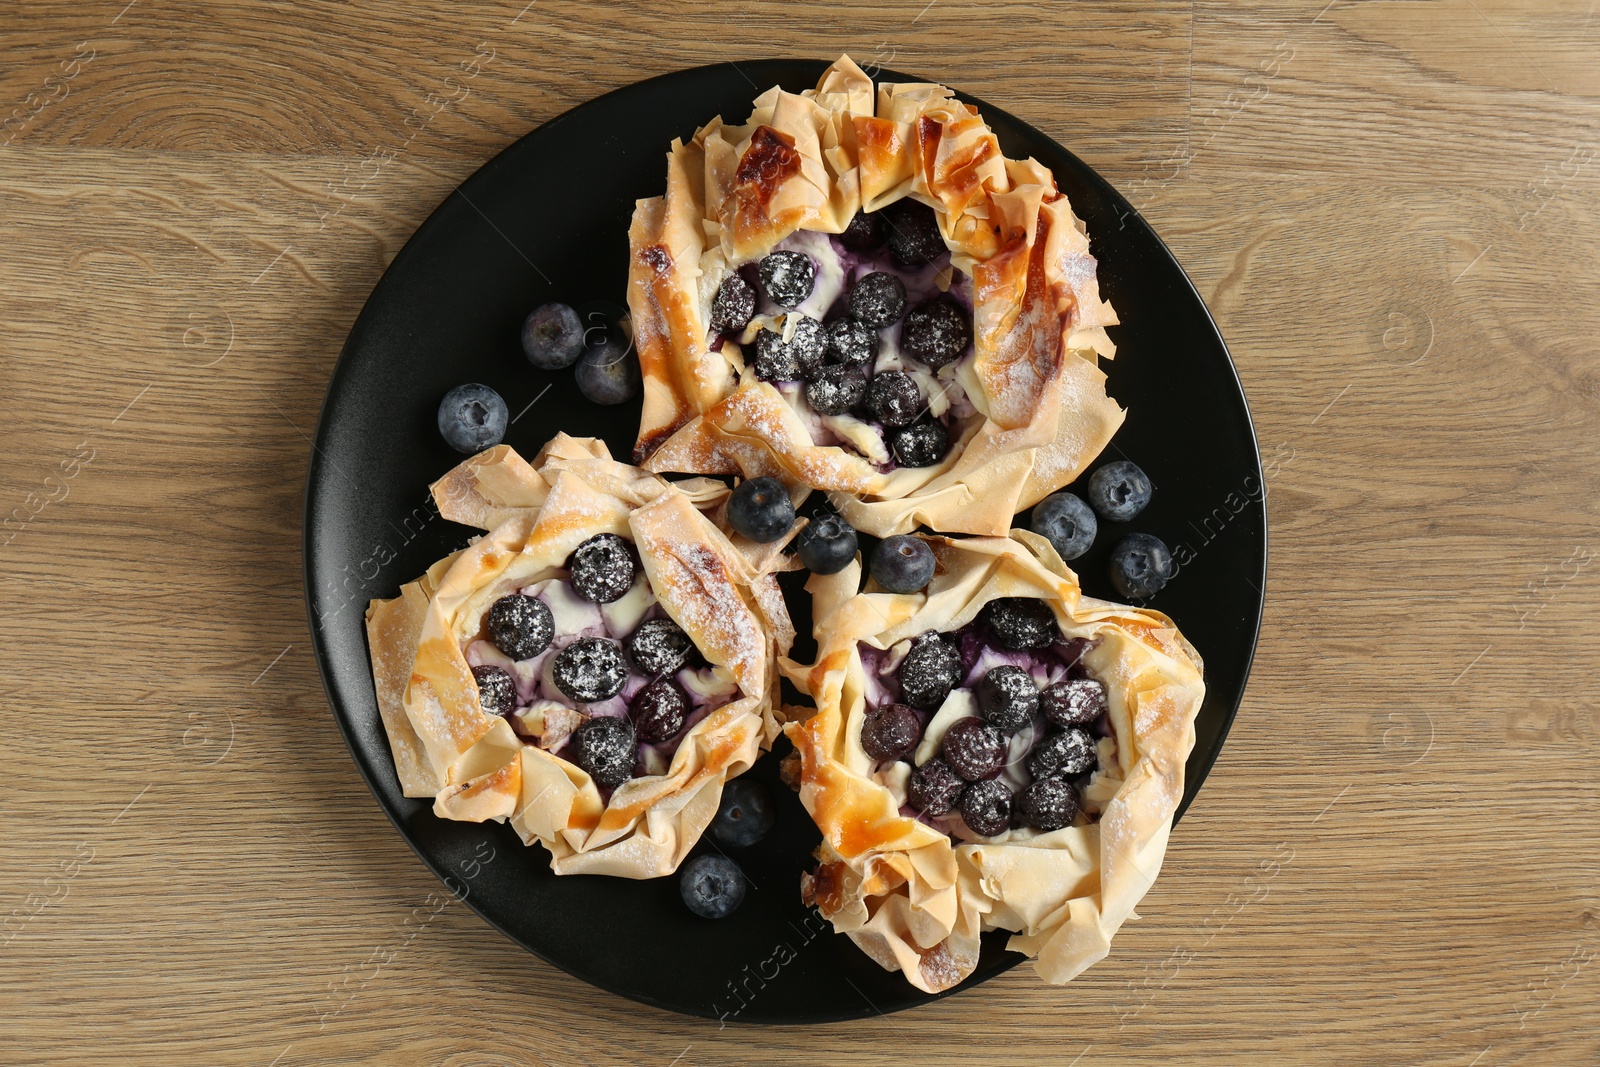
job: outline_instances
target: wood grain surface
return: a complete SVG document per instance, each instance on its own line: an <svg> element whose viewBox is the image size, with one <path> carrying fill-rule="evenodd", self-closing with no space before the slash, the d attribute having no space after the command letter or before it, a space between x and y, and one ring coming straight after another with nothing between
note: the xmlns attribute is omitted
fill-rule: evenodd
<svg viewBox="0 0 1600 1067"><path fill-rule="evenodd" d="M1416 1064L1455 1067L1600 1063L1599 531L1600 449L1600 19L1591 0L1322 0L1222 3L739 2L529 3L8 0L0 15L0 449L3 831L0 835L0 1062L23 1064L432 1065L1041 1064ZM567 978L451 903L421 927L402 923L437 887L363 786L327 706L309 647L298 531L308 437L343 338L389 258L452 186L529 128L613 87L688 65L779 55L830 58L842 52L976 92L1051 133L1127 192L1172 247L1218 318L1247 389L1269 473L1271 555L1266 622L1252 681L1222 759L1172 841L1164 874L1106 960L1066 988L1044 987L1024 967L961 996L892 1017L814 1028L723 1028L631 1004Z"/></svg>

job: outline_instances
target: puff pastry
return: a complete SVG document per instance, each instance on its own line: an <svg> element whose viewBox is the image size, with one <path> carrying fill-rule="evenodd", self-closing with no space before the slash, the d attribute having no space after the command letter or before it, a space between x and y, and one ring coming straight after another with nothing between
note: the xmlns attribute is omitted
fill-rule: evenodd
<svg viewBox="0 0 1600 1067"><path fill-rule="evenodd" d="M1009 947L1033 957L1038 973L1052 983L1065 983L1101 957L1160 869L1204 690L1201 658L1164 615L1083 597L1075 576L1045 540L1019 529L1008 538L926 539L937 556L937 574L924 593L902 595L858 590L859 564L811 581L819 648L815 665L784 664L793 681L815 700L816 709L789 709L794 720L784 728L799 752L801 800L823 833L817 872L803 877L803 895L873 959L929 993L947 989L973 972L983 930L1012 930ZM907 764L876 761L863 749L863 730L871 707L894 696L883 691L910 640L931 632L957 636L967 686L989 653L984 609L1005 597L1043 600L1058 630L1049 646L1021 659L1043 682L1060 675L1062 649L1079 658L1075 674L1103 687L1105 708L1096 725L1100 737L1079 783L1081 809L1072 824L1045 832L1017 823L986 839L968 831L958 816L931 817L906 804ZM958 684L931 718L910 762L925 764L955 732L948 719L964 695ZM1016 741L1040 726L1037 721L1012 735L1001 780L1025 782Z"/></svg>
<svg viewBox="0 0 1600 1067"><path fill-rule="evenodd" d="M978 112L938 84L874 84L848 56L839 58L813 89L794 95L776 87L760 95L743 126L715 120L669 150L665 195L638 201L630 230L629 303L644 380L643 414L634 460L651 471L778 476L788 484L825 490L848 522L876 536L908 532L919 524L947 532L1004 535L1014 514L1073 480L1107 444L1125 415L1107 393L1097 357L1115 355L1105 328L1118 320L1101 296L1087 234L1048 170L1035 160L1008 160ZM878 331L878 351L866 366L875 376L898 369L915 379L925 407L917 423L942 442L915 460L893 430L857 405L846 414L824 415L809 402L807 385L761 369L753 350L766 341L780 351L825 319L849 315L850 287L869 270L897 274L911 300L946 301L965 315L971 338L963 354L940 366L918 361L899 321ZM877 213L904 200L931 207L942 247L934 261L911 269L842 243L859 212ZM775 303L765 274L753 319L726 330L714 306L729 277L755 278L754 265L775 250L808 258L815 278L809 297L791 309Z"/></svg>
<svg viewBox="0 0 1600 1067"><path fill-rule="evenodd" d="M488 531L469 547L440 561L392 600L371 602L367 626L379 707L405 796L432 797L437 816L464 821L509 820L525 842L545 845L557 874L593 873L645 879L673 872L716 813L724 782L746 770L777 735L778 655L788 649L794 633L772 572L787 565L779 546L743 544L712 521L729 490L709 478L672 482L612 459L601 442L559 435L530 464L504 445L464 461L431 487L442 516ZM562 653L582 638L619 639L656 621L668 631L680 627L702 659L683 647L657 673L677 686L685 713L674 737L628 751L622 781L611 790L572 760L584 725L607 716L627 723L628 703L647 682L634 644L622 688L584 703L566 695ZM523 662L503 653L485 619L493 604L537 598L553 630L542 653ZM632 545L624 578L603 604L579 597L567 563L581 544ZM506 714L489 713L475 668L516 687Z"/></svg>

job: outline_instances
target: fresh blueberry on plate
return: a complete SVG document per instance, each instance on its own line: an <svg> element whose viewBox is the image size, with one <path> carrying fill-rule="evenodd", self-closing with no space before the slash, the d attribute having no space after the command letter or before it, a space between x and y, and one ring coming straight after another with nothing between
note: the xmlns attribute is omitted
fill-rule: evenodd
<svg viewBox="0 0 1600 1067"><path fill-rule="evenodd" d="M1097 533L1098 525L1094 510L1079 497L1069 492L1063 491L1047 497L1036 505L1033 511L1031 526L1033 532L1046 538L1064 561L1070 561L1083 555L1092 545Z"/></svg>
<svg viewBox="0 0 1600 1067"><path fill-rule="evenodd" d="M521 340L524 353L533 366L545 370L557 370L570 367L584 352L584 332L582 323L576 311L565 303L548 303L534 310L526 319L522 329Z"/></svg>
<svg viewBox="0 0 1600 1067"><path fill-rule="evenodd" d="M620 340L608 333L599 345L585 348L576 365L575 376L580 393L594 404L613 405L627 402L637 395L642 386L642 376L637 356L630 343Z"/></svg>
<svg viewBox="0 0 1600 1067"><path fill-rule="evenodd" d="M1109 563L1110 579L1121 595L1131 599L1147 599L1161 590L1172 576L1172 555L1167 545L1157 537L1143 533L1129 533L1113 548Z"/></svg>
<svg viewBox="0 0 1600 1067"><path fill-rule="evenodd" d="M776 541L789 531L795 521L795 510L787 489L776 479L769 477L759 477L742 483L732 492L727 505L727 519L736 531L753 542L766 543Z"/></svg>
<svg viewBox="0 0 1600 1067"><path fill-rule="evenodd" d="M687 861L680 873L680 893L686 906L698 916L714 919L725 917L733 912L743 900L746 890L745 879L738 865L728 858L718 855L703 855Z"/></svg>
<svg viewBox="0 0 1600 1067"><path fill-rule="evenodd" d="M934 575L936 561L933 552L923 540L909 535L896 535L881 540L873 551L871 562L871 575L887 592L903 594L915 592L924 588Z"/></svg>
<svg viewBox="0 0 1600 1067"><path fill-rule="evenodd" d="M508 408L502 397L490 387L476 383L467 383L454 388L445 395L439 407L437 421L440 434L451 447L462 453L475 454L500 443L508 426Z"/></svg>
<svg viewBox="0 0 1600 1067"><path fill-rule="evenodd" d="M725 847L736 848L747 847L760 841L771 829L775 822L775 812L770 795L761 784L748 778L736 778L724 786L718 811L709 828L714 839Z"/></svg>
<svg viewBox="0 0 1600 1067"><path fill-rule="evenodd" d="M1101 516L1110 521L1126 522L1139 514L1149 502L1152 494L1152 484L1142 469L1130 461L1120 460L1102 466L1091 476L1088 487L1088 501Z"/></svg>
<svg viewBox="0 0 1600 1067"><path fill-rule="evenodd" d="M796 555L812 573L826 575L837 573L850 563L855 557L858 545L857 534L852 526L836 514L825 512L814 516L795 538Z"/></svg>

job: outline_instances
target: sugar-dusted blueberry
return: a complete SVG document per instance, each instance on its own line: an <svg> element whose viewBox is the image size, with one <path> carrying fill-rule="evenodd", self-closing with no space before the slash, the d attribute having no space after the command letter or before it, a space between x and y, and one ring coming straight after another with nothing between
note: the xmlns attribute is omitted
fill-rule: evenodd
<svg viewBox="0 0 1600 1067"><path fill-rule="evenodd" d="M908 426L890 431L888 435L889 444L897 461L902 467L915 468L933 466L945 458L949 451L950 443L948 432L940 423L931 420L916 422Z"/></svg>
<svg viewBox="0 0 1600 1067"><path fill-rule="evenodd" d="M571 366L581 355L584 349L584 333L583 326L576 311L565 303L550 303L541 306L528 315L522 327L521 342L525 355L533 366L545 370L558 370Z"/></svg>
<svg viewBox="0 0 1600 1067"><path fill-rule="evenodd" d="M1050 721L1060 726L1080 726L1093 722L1108 709L1104 687L1097 681L1086 677L1058 681L1045 688L1040 695L1040 708Z"/></svg>
<svg viewBox="0 0 1600 1067"><path fill-rule="evenodd" d="M913 750L922 737L922 723L916 712L906 705L891 703L868 713L863 720L861 732L861 746L868 756L880 761L900 760Z"/></svg>
<svg viewBox="0 0 1600 1067"><path fill-rule="evenodd" d="M704 918L719 919L731 914L743 900L746 890L745 877L736 863L724 856L707 854L691 859L683 867L680 873L680 895L690 911Z"/></svg>
<svg viewBox="0 0 1600 1067"><path fill-rule="evenodd" d="M888 237L888 247L895 262L902 266L920 266L931 262L947 250L933 208L906 197L894 203L880 212Z"/></svg>
<svg viewBox="0 0 1600 1067"><path fill-rule="evenodd" d="M499 651L515 660L530 659L545 651L553 639L555 630L553 616L550 609L544 602L532 597L513 593L495 600L488 613L487 623L490 639Z"/></svg>
<svg viewBox="0 0 1600 1067"><path fill-rule="evenodd" d="M864 367L848 364L829 364L816 369L805 387L806 399L813 410L822 415L843 415L858 405L865 395L867 386L867 375Z"/></svg>
<svg viewBox="0 0 1600 1067"><path fill-rule="evenodd" d="M754 288L737 273L728 276L721 284L712 301L710 319L710 327L713 332L736 334L743 331L755 314L757 302Z"/></svg>
<svg viewBox="0 0 1600 1067"><path fill-rule="evenodd" d="M642 622L628 640L629 653L640 671L647 674L658 675L674 672L684 665L693 646L688 636L679 625L670 618L661 617Z"/></svg>
<svg viewBox="0 0 1600 1067"><path fill-rule="evenodd" d="M901 334L901 348L908 355L932 369L937 370L955 361L967 350L972 338L969 313L958 303L948 298L938 298L919 305L907 314Z"/></svg>
<svg viewBox="0 0 1600 1067"><path fill-rule="evenodd" d="M709 827L714 840L726 847L737 848L747 847L761 841L775 824L775 811L770 794L760 783L748 778L737 778L724 785L718 811Z"/></svg>
<svg viewBox="0 0 1600 1067"><path fill-rule="evenodd" d="M936 710L945 700L960 679L960 654L956 647L937 633L929 632L917 637L900 664L898 674L903 700L913 707L927 711Z"/></svg>
<svg viewBox="0 0 1600 1067"><path fill-rule="evenodd" d="M504 715L514 710L517 694L515 681L509 672L500 666L487 664L473 667L472 672L478 688L481 706L486 713L494 715Z"/></svg>
<svg viewBox="0 0 1600 1067"><path fill-rule="evenodd" d="M806 378L821 364L826 342L824 328L819 321L808 316L793 315L794 327L790 339L786 342L781 334L764 327L758 332L755 343L756 354L753 368L758 378L767 381L792 381Z"/></svg>
<svg viewBox="0 0 1600 1067"><path fill-rule="evenodd" d="M460 452L472 455L501 442L508 424L508 408L502 397L490 387L477 383L467 383L451 389L441 401L437 415L438 430L448 445Z"/></svg>
<svg viewBox="0 0 1600 1067"><path fill-rule="evenodd" d="M960 811L963 821L972 832L980 836L991 837L1005 832L1010 826L1013 802L1012 788L1000 778L974 782L967 787L961 798Z"/></svg>
<svg viewBox="0 0 1600 1067"><path fill-rule="evenodd" d="M914 378L902 371L886 370L873 376L868 386L866 397L866 407L873 417L888 427L901 427L912 423L927 405Z"/></svg>
<svg viewBox="0 0 1600 1067"><path fill-rule="evenodd" d="M1028 771L1036 779L1055 777L1075 777L1096 768L1098 760L1095 743L1087 732L1076 726L1049 735L1034 747L1027 760Z"/></svg>
<svg viewBox="0 0 1600 1067"><path fill-rule="evenodd" d="M783 307L792 309L807 299L814 289L815 267L810 257L797 251L779 250L769 254L760 261L758 271L762 289L773 302Z"/></svg>
<svg viewBox="0 0 1600 1067"><path fill-rule="evenodd" d="M637 758L637 743L634 727L627 719L608 716L589 717L577 727L570 740L573 761L601 786L616 787L632 777Z"/></svg>
<svg viewBox="0 0 1600 1067"><path fill-rule="evenodd" d="M827 325L825 331L826 338L825 357L836 363L860 366L864 371L878 355L879 337L875 331L850 318L841 318Z"/></svg>
<svg viewBox="0 0 1600 1067"><path fill-rule="evenodd" d="M1011 650L1025 650L1045 647L1053 641L1058 633L1054 616L1046 602L1037 598L1009 597L990 601L983 609L982 615L997 643Z"/></svg>
<svg viewBox="0 0 1600 1067"><path fill-rule="evenodd" d="M882 245L884 239L882 226L878 214L858 210L846 228L839 236L839 242L849 249L863 251Z"/></svg>
<svg viewBox="0 0 1600 1067"><path fill-rule="evenodd" d="M1113 548L1109 561L1109 575L1113 585L1122 596L1131 599L1145 599L1153 596L1165 586L1173 574L1173 559L1169 548L1163 541L1153 535L1142 533L1129 533Z"/></svg>
<svg viewBox="0 0 1600 1067"><path fill-rule="evenodd" d="M1047 539L1064 561L1070 561L1083 555L1093 545L1098 525L1093 509L1079 497L1069 492L1061 491L1045 498L1034 507L1031 524L1031 531Z"/></svg>
<svg viewBox="0 0 1600 1067"><path fill-rule="evenodd" d="M943 815L951 811L957 805L966 786L965 782L944 759L935 757L916 768L909 779L907 792L909 806L930 817Z"/></svg>
<svg viewBox="0 0 1600 1067"><path fill-rule="evenodd" d="M742 536L759 543L770 543L783 537L794 524L795 512L790 495L781 482L772 477L758 477L741 483L731 494L727 506L727 518L730 525Z"/></svg>
<svg viewBox="0 0 1600 1067"><path fill-rule="evenodd" d="M969 716L957 720L947 729L942 742L942 756L960 776L968 781L977 781L994 773L1002 767L1007 749L1006 739L999 731L979 717Z"/></svg>
<svg viewBox="0 0 1600 1067"><path fill-rule="evenodd" d="M602 533L585 540L572 553L567 561L571 585L579 596L594 603L610 603L621 598L633 585L636 567L634 555L628 543L616 534Z"/></svg>
<svg viewBox="0 0 1600 1067"><path fill-rule="evenodd" d="M1046 832L1063 828L1072 824L1080 808L1077 792L1069 782L1056 778L1045 778L1034 781L1016 797L1016 809L1026 826Z"/></svg>
<svg viewBox="0 0 1600 1067"><path fill-rule="evenodd" d="M797 556L812 573L825 575L837 573L855 559L858 543L856 530L838 515L831 512L823 512L814 516L796 537L794 544Z"/></svg>
<svg viewBox="0 0 1600 1067"><path fill-rule="evenodd" d="M906 306L906 293L903 282L895 275L885 272L872 272L863 277L848 291L847 300L851 318L866 327L878 329L892 325L904 315Z"/></svg>
<svg viewBox="0 0 1600 1067"><path fill-rule="evenodd" d="M691 708L689 700L680 687L669 677L660 677L640 689L629 703L629 711L640 741L653 744L669 741L681 732Z"/></svg>
<svg viewBox="0 0 1600 1067"><path fill-rule="evenodd" d="M552 670L554 682L560 691L576 702L587 703L609 699L619 693L627 679L628 669L621 647L617 642L601 637L579 638L556 654Z"/></svg>
<svg viewBox="0 0 1600 1067"><path fill-rule="evenodd" d="M936 560L930 547L922 539L909 535L897 535L882 539L873 550L870 569L872 577L888 592L902 594L912 593L924 588L933 577L936 567Z"/></svg>
<svg viewBox="0 0 1600 1067"><path fill-rule="evenodd" d="M997 729L1006 734L1014 733L1029 723L1039 707L1041 696L1030 672L1014 665L998 665L988 671L979 684L977 691L978 702L984 718Z"/></svg>
<svg viewBox="0 0 1600 1067"><path fill-rule="evenodd" d="M1126 460L1119 460L1104 465L1095 471L1089 481L1087 494L1089 502L1102 517L1110 521L1124 522L1130 520L1140 513L1149 502L1152 494L1152 485L1147 475L1136 464Z"/></svg>

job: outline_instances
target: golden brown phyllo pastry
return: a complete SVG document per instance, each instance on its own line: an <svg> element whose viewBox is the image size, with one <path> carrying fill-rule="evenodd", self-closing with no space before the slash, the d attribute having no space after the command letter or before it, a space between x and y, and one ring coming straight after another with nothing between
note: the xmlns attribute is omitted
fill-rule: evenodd
<svg viewBox="0 0 1600 1067"><path fill-rule="evenodd" d="M774 88L758 97L748 121L739 127L713 121L669 152L665 195L638 202L630 231L629 303L644 380L644 409L634 460L652 471L777 476L787 483L826 490L848 522L876 536L907 532L921 524L947 532L1004 535L1014 514L1073 480L1111 439L1124 414L1107 395L1097 356L1115 354L1105 328L1118 320L1101 296L1085 230L1048 170L1035 160L1007 160L980 114L939 85L874 83L846 56L831 66L814 89L796 95Z"/></svg>
<svg viewBox="0 0 1600 1067"><path fill-rule="evenodd" d="M673 483L611 459L602 442L560 435L530 465L505 445L464 461L431 488L442 516L489 531L471 546L440 561L396 599L371 603L367 625L379 706L405 795L432 798L437 816L466 821L509 820L526 843L543 843L558 874L595 873L646 879L674 871L716 813L724 783L748 768L776 736L777 660L794 636L773 572L785 565L779 546L754 545L724 533L706 514L720 507L729 490L708 478Z"/></svg>
<svg viewBox="0 0 1600 1067"><path fill-rule="evenodd" d="M819 646L814 666L786 665L792 679L816 701L816 710L792 709L788 733L800 758L800 798L824 834L815 874L803 876L803 895L872 958L930 993L950 988L974 971L983 930L1012 930L1008 948L1035 957L1037 971L1049 982L1064 983L1107 954L1110 939L1149 888L1160 869L1204 690L1200 657L1163 614L1083 598L1076 578L1046 541L1022 530L1008 538L928 539L939 568L925 592L901 595L859 589L859 565L810 581Z"/></svg>

